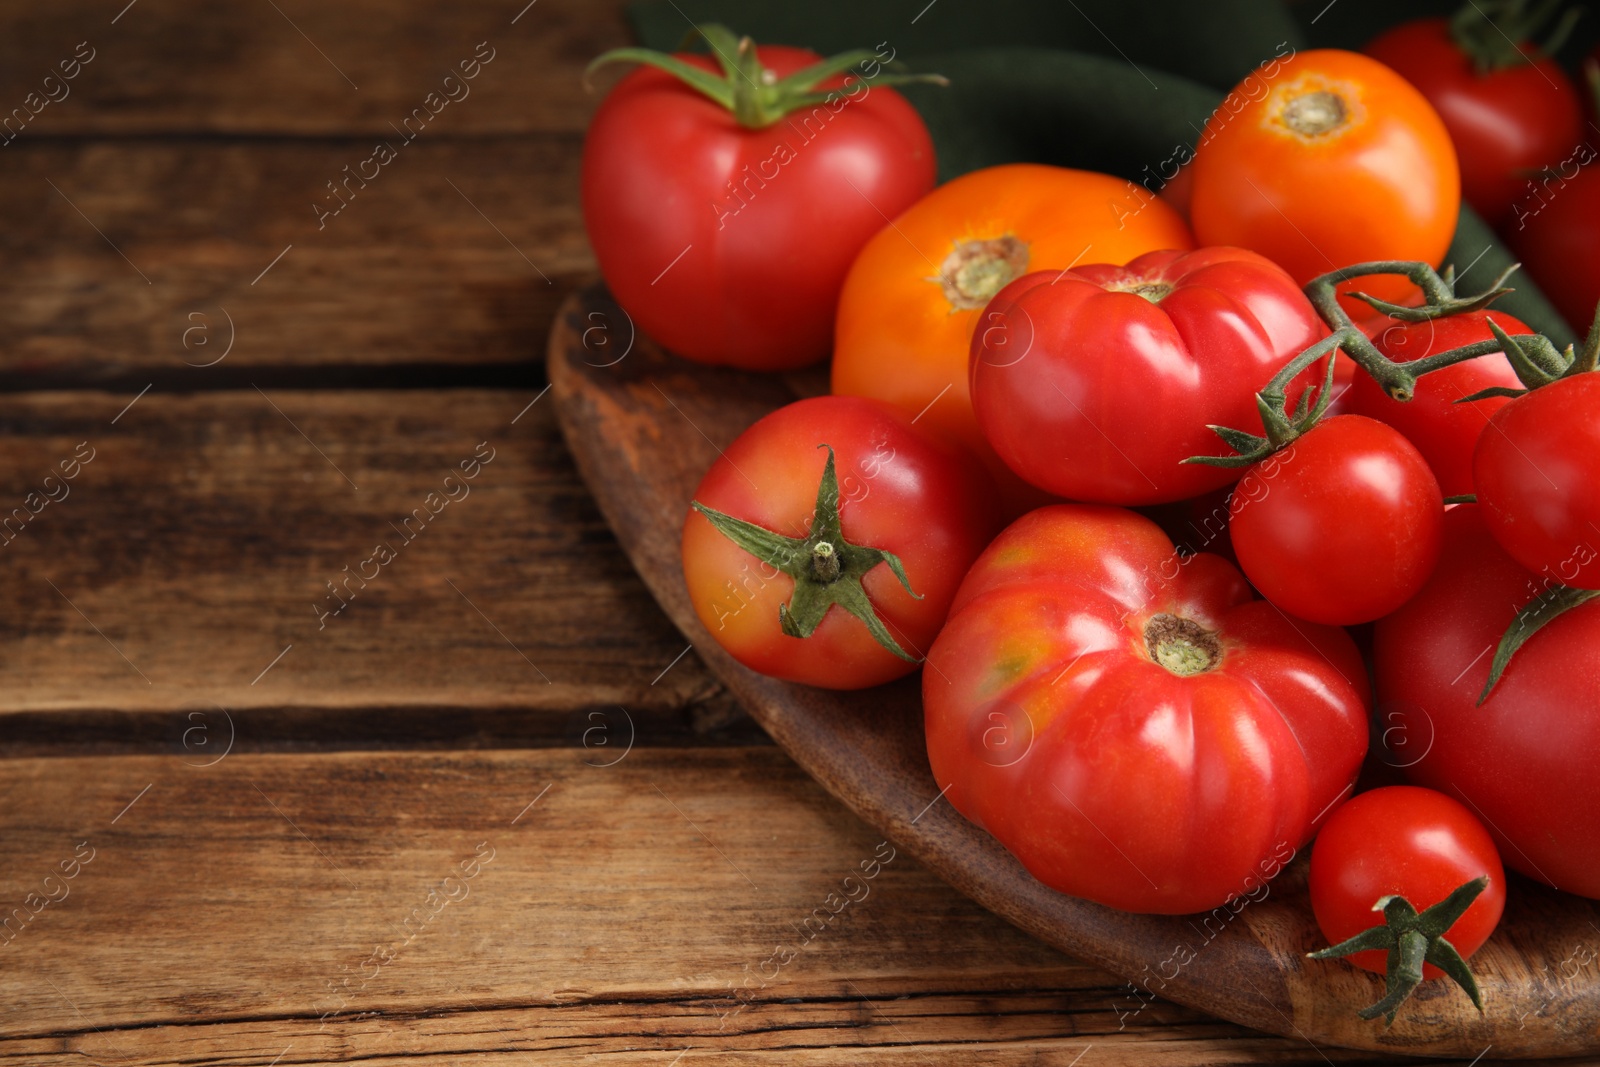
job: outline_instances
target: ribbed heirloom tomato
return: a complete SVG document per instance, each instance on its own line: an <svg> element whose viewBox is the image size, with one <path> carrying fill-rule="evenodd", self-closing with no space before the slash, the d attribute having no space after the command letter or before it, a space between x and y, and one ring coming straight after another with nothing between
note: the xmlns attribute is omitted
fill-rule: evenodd
<svg viewBox="0 0 1600 1067"><path fill-rule="evenodd" d="M919 115L888 84L900 78L882 70L893 51L846 55L856 63L801 74L822 58L804 49L740 44L726 29L708 24L700 27L715 47L715 57L625 49L601 58L659 63L674 73L648 66L632 72L607 96L594 117L584 145L582 195L586 228L606 283L639 328L680 356L752 369L788 369L823 359L828 351L835 305L846 272L857 251L885 222L934 187L935 165L931 140Z"/></svg>
<svg viewBox="0 0 1600 1067"><path fill-rule="evenodd" d="M1427 100L1399 75L1370 57L1338 50L1312 50L1285 59L1266 80L1270 87L1236 112L1221 110L1210 120L1195 158L1190 216L1199 242L1208 245L1233 245L1257 251L1285 268L1301 285L1322 274L1359 262L1397 260L1439 263L1449 247L1459 214L1460 182L1455 152L1445 127ZM1354 288L1393 302L1403 302L1417 290L1405 277L1384 275L1341 284L1340 292ZM1352 313L1364 313L1365 305L1346 302Z"/></svg>
<svg viewBox="0 0 1600 1067"><path fill-rule="evenodd" d="M712 636L743 665L777 678L846 690L875 685L914 671L944 620L949 604L966 570L999 525L993 492L973 459L957 446L936 440L887 405L861 398L821 397L791 403L756 422L727 448L702 481L682 530L682 563L695 613Z"/></svg>
<svg viewBox="0 0 1600 1067"><path fill-rule="evenodd" d="M987 439L1010 468L1033 485L1070 500L1128 505L1177 501L1226 485L1239 477L1236 470L1181 463L1192 455L1217 452L1220 443L1207 425L1240 423L1257 416L1255 392L1292 358L1327 332L1311 303L1281 268L1255 253L1233 248L1205 248L1194 252L1149 252L1122 266L1098 264L1028 274L1005 287L991 301L972 339L969 375L974 408Z"/></svg>
<svg viewBox="0 0 1600 1067"><path fill-rule="evenodd" d="M1172 208L1139 186L1108 175L1033 164L1011 164L968 173L938 188L868 241L851 268L839 301L832 378L832 392L877 398L889 402L937 434L964 444L984 461L1017 512L1044 496L1027 488L994 454L979 429L968 392L969 345L986 304L1005 284L1031 271L1064 269L1083 262L1123 263L1150 250L1192 248L1188 227Z"/></svg>
<svg viewBox="0 0 1600 1067"><path fill-rule="evenodd" d="M958 811L997 837L1042 882L1060 891L1128 911L1180 914L1209 909L1240 896L1252 895L1313 834L1316 820L1350 789L1367 747L1368 682L1359 654L1345 631L1290 619L1268 603L1253 600L1237 569L1206 552L1183 559L1155 524L1129 510L1084 505L1059 505L1036 510L1013 523L985 550L962 585L922 675L927 744L935 780Z"/></svg>

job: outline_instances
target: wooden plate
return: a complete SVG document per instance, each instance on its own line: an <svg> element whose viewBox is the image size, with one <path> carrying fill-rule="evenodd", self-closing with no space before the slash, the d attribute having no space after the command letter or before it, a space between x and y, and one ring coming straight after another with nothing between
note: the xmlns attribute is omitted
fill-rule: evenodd
<svg viewBox="0 0 1600 1067"><path fill-rule="evenodd" d="M1130 980L1113 1007L1131 1018L1156 994L1262 1030L1323 1044L1437 1056L1564 1057L1600 1047L1600 907L1517 878L1499 930L1472 960L1484 993L1486 1012L1480 1017L1461 990L1443 980L1424 984L1390 1028L1356 1018L1356 1010L1382 997L1382 979L1339 962L1317 963L1303 957L1322 944L1306 896L1304 855L1274 881L1267 896L1234 914L1224 907L1210 916L1170 917L1127 914L1057 893L1036 882L1003 847L944 803L925 756L917 676L874 690L838 693L771 680L739 666L702 628L688 600L679 560L679 532L693 492L719 451L756 419L797 397L826 391L822 371L779 377L708 368L669 356L636 331L602 286L577 293L562 307L548 345L549 374L565 438L612 529L654 596L706 662L781 746L834 796L965 894L1043 941Z"/></svg>

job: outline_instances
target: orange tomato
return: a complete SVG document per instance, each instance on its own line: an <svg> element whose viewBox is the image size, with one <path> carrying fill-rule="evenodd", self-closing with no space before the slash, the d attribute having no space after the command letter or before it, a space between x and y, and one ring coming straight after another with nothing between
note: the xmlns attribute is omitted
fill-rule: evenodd
<svg viewBox="0 0 1600 1067"><path fill-rule="evenodd" d="M1035 164L1009 164L968 173L933 191L876 234L858 255L846 279L838 309L832 377L833 393L871 397L893 404L943 439L959 441L978 455L997 482L1012 515L1051 500L1012 473L985 442L971 406L968 371L970 341L990 297L1011 280L1027 272L1096 263L1122 264L1146 251L1193 248L1192 234L1174 209L1137 184L1108 175Z"/></svg>
<svg viewBox="0 0 1600 1067"><path fill-rule="evenodd" d="M1228 99L1243 106L1219 108L1208 124L1195 157L1190 219L1201 243L1245 246L1280 263L1301 285L1320 274L1367 260L1414 260L1438 266L1451 243L1460 207L1460 177L1455 150L1442 120L1422 94L1392 70L1367 56L1340 50L1312 50L1281 61L1272 75L1252 74ZM1403 304L1417 288L1399 275L1356 279L1341 286ZM1365 304L1344 300L1352 314L1371 313Z"/></svg>

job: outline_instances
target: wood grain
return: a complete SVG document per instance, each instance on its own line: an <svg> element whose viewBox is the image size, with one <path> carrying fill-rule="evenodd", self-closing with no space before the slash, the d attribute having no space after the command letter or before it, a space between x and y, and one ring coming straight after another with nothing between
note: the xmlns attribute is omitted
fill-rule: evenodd
<svg viewBox="0 0 1600 1067"><path fill-rule="evenodd" d="M795 395L778 378L703 367L668 356L643 337L627 361L599 368L581 342L590 317L617 318L623 314L598 287L575 296L559 319L550 344L550 373L565 435L620 542L669 616L775 740L837 797L963 891L1031 933L1151 991L1264 1030L1349 1047L1471 1057L1492 1046L1500 1056L1574 1055L1600 1046L1600 969L1583 970L1571 981L1554 981L1575 950L1595 944L1600 905L1518 880L1498 930L1472 960L1487 1006L1482 1016L1457 989L1435 982L1420 989L1391 1028L1367 1023L1354 1013L1382 996L1382 980L1343 964L1307 963L1304 954L1322 944L1304 889L1304 855L1273 882L1270 895L1203 929L1192 917L1134 916L1055 893L1034 880L997 842L942 803L923 747L919 678L868 691L839 693L783 683L746 670L714 644L690 606L673 535L697 485L721 449L759 417Z"/></svg>
<svg viewBox="0 0 1600 1067"><path fill-rule="evenodd" d="M560 299L595 271L578 208L578 138L569 135L471 140L432 139L426 131L348 200L339 214L320 218L312 205L340 205L325 184L373 153L370 138L229 143L210 141L17 143L7 148L0 183L6 220L0 242L9 265L0 282L0 385L15 388L106 386L135 392L153 379L177 389L245 388L269 369L277 384L385 386L436 369L501 365L521 376L499 380L531 385L541 375L534 360Z"/></svg>
<svg viewBox="0 0 1600 1067"><path fill-rule="evenodd" d="M28 93L50 91L42 82L86 40L95 56L66 86L67 96L40 109L11 146L44 137L158 137L381 134L416 107L485 40L496 56L470 84L470 95L440 113L458 132L514 134L582 131L600 94L585 92L580 77L589 60L606 49L628 43L621 0L500 0L465 7L450 0L411 0L403 5L374 0L321 4L308 0L223 4L194 0L55 0L6 12L0 51L0 107L22 106Z"/></svg>
<svg viewBox="0 0 1600 1067"><path fill-rule="evenodd" d="M1371 1058L1249 1032L1160 1001L1120 1027L1114 978L1051 950L967 901L840 807L775 748L685 752L635 750L611 767L595 767L581 751L422 754L230 755L209 768L157 756L0 762L0 901L8 910L45 889L58 897L0 945L0 1056L31 1064L512 1063L780 1063L1174 1064L1372 1062ZM43 881L84 842L93 856L70 880ZM827 903L852 871L860 878L851 905ZM785 967L764 967L778 945L797 953Z"/></svg>
<svg viewBox="0 0 1600 1067"><path fill-rule="evenodd" d="M57 716L63 742L89 743L110 721L144 717L172 745L188 711L226 709L269 736L387 737L386 720L398 716L425 741L508 728L561 739L588 710L676 716L688 724L699 705L728 709L702 665L687 645L659 613L613 542L561 444L549 399L536 391L305 392L254 390L181 396L152 392L136 400L94 393L37 394L0 400L0 561L10 577L0 628L0 717L47 722ZM82 443L94 456L64 483L58 468ZM494 457L468 482L457 468L480 452ZM380 566L373 558L376 545L390 545L396 558Z"/></svg>

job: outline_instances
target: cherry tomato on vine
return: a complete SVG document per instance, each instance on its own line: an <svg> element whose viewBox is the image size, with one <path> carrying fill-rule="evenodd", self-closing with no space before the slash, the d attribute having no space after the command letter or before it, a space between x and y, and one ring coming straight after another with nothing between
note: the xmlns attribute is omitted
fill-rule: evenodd
<svg viewBox="0 0 1600 1067"><path fill-rule="evenodd" d="M1123 508L1058 504L1029 513L1002 532L974 564L929 655L922 682L928 753L936 781L956 810L997 837L1038 879L1054 889L1127 911L1184 914L1267 893L1266 884L1313 833L1316 820L1350 789L1367 747L1368 681L1359 655L1345 631L1290 619L1268 603L1253 600L1238 570L1210 553L1182 557L1154 523Z"/></svg>
<svg viewBox="0 0 1600 1067"><path fill-rule="evenodd" d="M1316 276L1359 262L1389 260L1441 262L1456 228L1460 195L1456 156L1445 127L1427 100L1399 75L1370 57L1337 50L1312 50L1282 60L1271 74L1252 74L1269 85L1266 93L1254 93L1238 111L1219 110L1208 123L1195 157L1190 212L1197 239L1204 245L1233 245L1255 250L1284 267L1302 285ZM1408 279L1385 275L1342 283L1341 293L1353 288L1399 304L1417 292ZM1345 301L1352 313L1361 313L1363 305Z"/></svg>
<svg viewBox="0 0 1600 1067"><path fill-rule="evenodd" d="M1449 132L1460 162L1463 198L1492 226L1505 221L1539 169L1559 164L1583 139L1582 104L1576 88L1559 65L1525 40L1534 27L1501 26L1473 4L1453 18L1425 18L1402 23L1374 39L1363 51L1402 75L1430 101Z"/></svg>
<svg viewBox="0 0 1600 1067"><path fill-rule="evenodd" d="M1500 920L1506 897L1505 874L1493 839L1477 817L1456 799L1430 789L1399 784L1372 790L1343 803L1327 820L1313 846L1309 879L1312 908L1322 933L1335 948L1317 953L1318 958L1344 957L1355 966L1381 974L1399 967L1399 990L1362 1015L1392 1014L1419 982L1450 974L1481 1004L1475 980L1464 962L1486 941ZM1428 952L1420 968L1408 971L1401 952L1343 944L1377 926L1386 928L1365 937L1394 951L1406 930Z"/></svg>
<svg viewBox="0 0 1600 1067"><path fill-rule="evenodd" d="M1487 388L1520 388L1520 382L1504 354L1493 353L1437 370L1418 379L1412 400L1403 403L1390 398L1369 374L1355 373L1346 403L1346 411L1380 420L1400 431L1425 458L1446 497L1473 493L1472 452L1492 415L1509 401L1504 397L1490 397L1468 403L1458 402ZM1530 334L1532 329L1510 315L1495 311L1474 311L1418 322L1403 322L1383 316L1364 326L1379 351L1393 361L1405 363L1495 337L1486 323L1491 319L1510 335Z"/></svg>
<svg viewBox="0 0 1600 1067"><path fill-rule="evenodd" d="M1030 484L1071 500L1128 505L1176 501L1221 487L1238 478L1236 470L1181 463L1193 454L1216 454L1220 443L1207 425L1238 423L1257 417L1255 394L1289 360L1328 332L1307 298L1281 268L1255 253L1233 248L1206 248L1194 252L1150 252L1122 266L1095 264L1027 274L995 295L972 339L969 374L974 408L985 436L1007 465Z"/></svg>
<svg viewBox="0 0 1600 1067"><path fill-rule="evenodd" d="M1349 625L1374 620L1398 608L1424 585L1438 557L1444 508L1439 486L1422 455L1395 429L1359 414L1329 417L1254 468L1266 488L1259 498L1240 507L1233 516L1229 533L1242 570L1267 599L1290 614L1326 624Z"/></svg>
<svg viewBox="0 0 1600 1067"><path fill-rule="evenodd" d="M1587 897L1600 898L1600 793L1586 769L1600 762L1600 604L1594 600L1548 619L1522 644L1481 706L1477 703L1490 673L1495 649L1519 612L1549 584L1514 561L1485 529L1482 506L1454 507L1446 516L1444 546L1436 572L1414 599L1375 626L1375 674L1379 704L1389 729L1405 740L1405 774L1414 782L1449 793L1466 803L1484 821L1506 865L1546 884Z"/></svg>
<svg viewBox="0 0 1600 1067"><path fill-rule="evenodd" d="M668 68L643 67L626 76L601 104L588 131L583 155L582 198L587 232L606 283L637 326L677 354L700 361L756 369L787 369L826 357L840 288L855 254L881 226L934 187L935 161L928 130L906 100L887 86L903 77L882 72L883 53L850 53L823 73L800 73L822 59L803 49L742 44L725 28L703 25L717 57L623 49L596 60L638 61Z"/></svg>
<svg viewBox="0 0 1600 1067"><path fill-rule="evenodd" d="M791 403L756 422L727 448L702 481L682 530L682 563L692 604L706 630L740 663L764 674L827 688L850 689L875 685L914 671L942 624L952 598L968 567L999 525L996 500L976 461L956 447L930 437L888 405L860 398L820 397Z"/></svg>
<svg viewBox="0 0 1600 1067"><path fill-rule="evenodd" d="M994 454L978 426L969 395L968 358L973 333L990 298L1011 280L1031 271L1067 269L1088 254L1101 261L1121 263L1156 249L1188 249L1194 244L1187 226L1172 208L1139 185L1108 175L1034 164L1013 164L978 170L950 181L917 203L865 245L852 267L839 301L832 379L834 393L872 397L891 403L938 434L972 449L996 478L1012 515L1045 501L1045 495L1024 485Z"/></svg>
<svg viewBox="0 0 1600 1067"><path fill-rule="evenodd" d="M1565 586L1600 590L1600 372L1580 373L1540 387L1505 404L1490 420L1490 429L1480 436L1473 459L1474 475L1486 525L1509 554L1528 569Z"/></svg>

